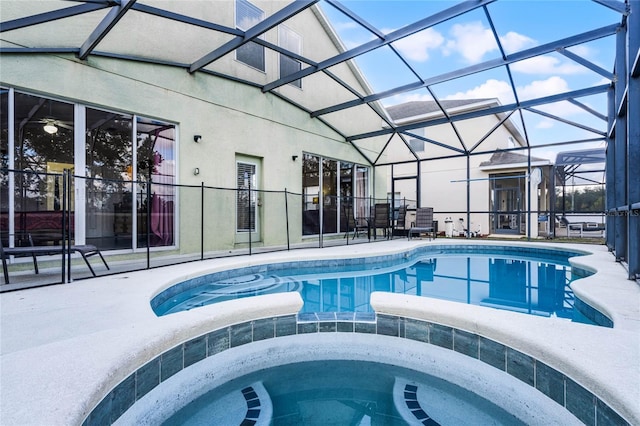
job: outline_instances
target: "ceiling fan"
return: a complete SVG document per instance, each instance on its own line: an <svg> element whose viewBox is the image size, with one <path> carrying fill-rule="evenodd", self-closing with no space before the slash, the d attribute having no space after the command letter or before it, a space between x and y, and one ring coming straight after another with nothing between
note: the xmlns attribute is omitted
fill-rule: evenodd
<svg viewBox="0 0 640 426"><path fill-rule="evenodd" d="M58 132L58 128L63 128L72 130L74 128L70 125L62 121L51 118L42 118L44 119L37 120L37 122L43 124L43 130L50 134L54 134Z"/></svg>

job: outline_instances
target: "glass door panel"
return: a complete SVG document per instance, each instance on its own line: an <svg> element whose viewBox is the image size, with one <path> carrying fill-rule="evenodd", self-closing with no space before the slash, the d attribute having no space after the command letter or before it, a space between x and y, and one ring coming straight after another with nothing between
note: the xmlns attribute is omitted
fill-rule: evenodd
<svg viewBox="0 0 640 426"><path fill-rule="evenodd" d="M338 230L337 225L338 217L337 213L338 209L338 163L336 160L324 159L322 161L322 186L323 202L322 206L323 212L323 232L326 234L336 233Z"/></svg>
<svg viewBox="0 0 640 426"><path fill-rule="evenodd" d="M104 249L132 248L133 216L134 218L132 190L133 169L132 136L132 117L124 115L86 108L86 239L89 244L93 244Z"/></svg>
<svg viewBox="0 0 640 426"><path fill-rule="evenodd" d="M258 208L259 202L258 198L259 194L258 192L260 183L258 180L259 173L258 168L258 164L250 162L239 161L236 163L237 171L236 216L236 242L241 243L249 243L249 235L253 242L260 241L260 225Z"/></svg>
<svg viewBox="0 0 640 426"><path fill-rule="evenodd" d="M519 206L520 202L520 188L501 188L499 189L495 189L495 194L494 198L495 202L495 221L496 219L495 228L497 233L519 233L520 225L520 210Z"/></svg>
<svg viewBox="0 0 640 426"><path fill-rule="evenodd" d="M74 170L74 147L73 138L74 108L72 104L20 93L15 93L14 148L14 161L13 168L17 171L14 176L14 228L12 232L19 238L29 233L36 245L58 244L62 240L63 228L62 222L63 194L63 170ZM67 207L73 224L74 206L74 198L70 197L71 205Z"/></svg>
<svg viewBox="0 0 640 426"><path fill-rule="evenodd" d="M175 186L175 125L138 117L136 121L136 133L137 149L136 154L137 164L136 193L137 213L136 227L138 247L144 247L148 245L152 247L171 246L175 244L174 224L176 191Z"/></svg>
<svg viewBox="0 0 640 426"><path fill-rule="evenodd" d="M345 162L340 162L340 196L338 200L338 204L340 223L339 225L341 233L347 231L348 223L348 217L355 217L354 208L354 190L353 175L354 167L353 163Z"/></svg>
<svg viewBox="0 0 640 426"><path fill-rule="evenodd" d="M320 212L319 208L320 204L319 196L320 192L320 166L319 157L308 154L304 154L302 168L302 189L303 193L302 200L302 223L303 235L318 235L320 231Z"/></svg>

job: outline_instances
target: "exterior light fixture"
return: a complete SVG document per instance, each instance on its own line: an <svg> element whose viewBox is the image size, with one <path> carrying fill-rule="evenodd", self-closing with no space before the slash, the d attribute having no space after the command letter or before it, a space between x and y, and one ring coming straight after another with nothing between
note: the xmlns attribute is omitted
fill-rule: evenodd
<svg viewBox="0 0 640 426"><path fill-rule="evenodd" d="M295 161L297 160L298 156L296 155L292 155L292 161L296 162Z"/></svg>
<svg viewBox="0 0 640 426"><path fill-rule="evenodd" d="M48 122L43 126L43 130L49 134L53 134L57 133L58 129L52 122Z"/></svg>
<svg viewBox="0 0 640 426"><path fill-rule="evenodd" d="M199 143L201 141L202 137L201 135L194 135L193 138L194 142Z"/></svg>
<svg viewBox="0 0 640 426"><path fill-rule="evenodd" d="M193 173L195 176L199 175L200 171L199 168L195 167L197 168L194 168Z"/></svg>

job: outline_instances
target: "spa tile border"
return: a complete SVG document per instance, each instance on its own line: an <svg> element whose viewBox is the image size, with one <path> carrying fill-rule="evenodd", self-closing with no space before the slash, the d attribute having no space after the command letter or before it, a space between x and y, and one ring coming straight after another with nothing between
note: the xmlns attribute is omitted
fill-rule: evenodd
<svg viewBox="0 0 640 426"><path fill-rule="evenodd" d="M259 319L232 325L199 336L170 349L139 368L109 392L89 414L82 426L109 425L114 422L137 401L165 380L196 362L231 348L266 339L299 334L330 332L348 332L374 334L408 339L445 348L476 359L507 373L538 390L568 410L587 426L617 425L630 426L628 422L593 393L559 371L524 353L482 336L455 328L427 321L396 316L370 313L317 313L281 316Z"/></svg>

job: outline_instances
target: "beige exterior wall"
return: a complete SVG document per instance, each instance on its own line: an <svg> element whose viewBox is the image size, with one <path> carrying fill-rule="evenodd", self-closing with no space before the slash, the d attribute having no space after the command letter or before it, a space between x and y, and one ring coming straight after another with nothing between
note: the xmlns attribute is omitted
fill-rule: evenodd
<svg viewBox="0 0 640 426"><path fill-rule="evenodd" d="M302 177L302 153L306 152L366 165L368 161L338 134L318 120L291 104L258 88L198 72L191 74L182 68L90 56L84 62L71 55L3 55L0 82L3 86L86 105L177 123L177 183L184 185L201 185L232 188L236 186L235 164L238 154L259 159L261 166L261 189L301 193ZM117 40L105 40L109 47L128 53L133 39L139 51L148 43L153 55L161 53L174 61L182 57L185 63L209 52L207 38L201 39L202 29L181 25L179 29L193 31L193 44L189 46L178 45L161 29L142 29L150 22L143 14L132 13L121 24L131 26L131 32L117 31L118 36L126 35L129 41L118 47ZM305 54L316 52L318 57L330 57L340 52L329 36L319 37L321 24L315 11L305 10L286 25L302 34ZM192 208L199 200L199 190L181 190L178 212L180 235L180 248L190 252L199 246L199 208ZM213 203L205 209L211 217L222 217L228 221L211 220L205 231L205 239L215 240L217 248L233 248L236 241L234 230L228 226L235 218L234 204ZM233 53L206 68L253 80L260 75L264 83L278 78L278 55L266 50L267 73L263 73L236 61ZM326 104L335 103L336 98L329 85L316 86L311 79L304 81L302 89L288 85L277 89L297 102L303 103L310 99ZM234 2L165 2L161 6L179 12L185 7L201 7L203 20L213 13L217 22L224 15L229 27L234 27ZM285 221L266 223L265 210L284 215L282 201L264 199L261 213L264 244L286 244ZM291 242L301 240L300 203L289 204ZM364 94L367 90L349 65L345 63L333 68L338 74ZM63 29L68 32L51 36L74 40L76 33L97 24L91 19L79 22L80 27L56 26L57 31ZM284 6L284 2L253 2L268 14ZM3 35L6 41L15 38L16 43L26 42L19 30L14 36L11 32ZM344 115L343 122L370 120L369 116ZM267 40L277 44L277 27L264 35ZM11 8L6 11L8 19L22 2L7 2ZM167 40L160 46L150 36L150 31ZM193 143L194 134L203 135L200 143ZM192 173L196 166L201 171L197 177ZM384 175L376 182L386 182Z"/></svg>

